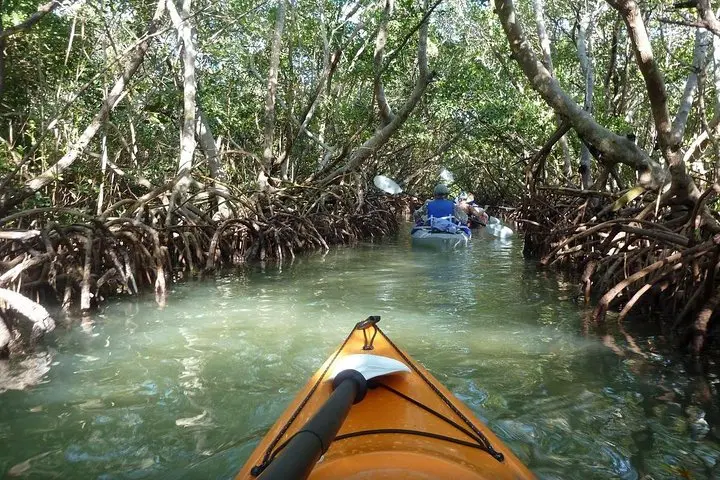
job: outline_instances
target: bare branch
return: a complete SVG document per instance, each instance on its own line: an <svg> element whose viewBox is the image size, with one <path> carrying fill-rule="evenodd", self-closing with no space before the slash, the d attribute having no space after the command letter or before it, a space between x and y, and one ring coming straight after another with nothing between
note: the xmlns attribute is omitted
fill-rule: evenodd
<svg viewBox="0 0 720 480"><path fill-rule="evenodd" d="M38 7L37 11L34 13L24 21L17 25L10 27L7 29L0 32L0 39L3 39L15 34L28 30L45 16L60 6L60 1L56 0L51 0L51 1Z"/></svg>
<svg viewBox="0 0 720 480"><path fill-rule="evenodd" d="M697 29L695 36L695 41L693 57L692 70L687 79L679 107L672 125L670 143L674 145L679 145L682 141L684 134L686 125L698 85L698 81L699 73L703 71L705 67L710 37L707 31Z"/></svg>
<svg viewBox="0 0 720 480"><path fill-rule="evenodd" d="M674 25L690 27L697 28L705 28L710 29L707 24L703 21L690 21L684 20L682 21L665 18L661 18L657 20L662 23Z"/></svg>
<svg viewBox="0 0 720 480"><path fill-rule="evenodd" d="M394 114L386 98L382 81L382 68L384 55L384 51L387 40L387 26L389 18L392 14L394 0L384 0L385 5L383 11L380 26L376 38L374 57L374 68L375 72L374 83L374 92L383 126L388 124L394 119Z"/></svg>

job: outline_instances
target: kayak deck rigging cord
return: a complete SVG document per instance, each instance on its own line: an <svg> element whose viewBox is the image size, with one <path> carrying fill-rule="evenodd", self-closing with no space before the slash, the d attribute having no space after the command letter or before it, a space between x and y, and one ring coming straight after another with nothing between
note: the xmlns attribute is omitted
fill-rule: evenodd
<svg viewBox="0 0 720 480"><path fill-rule="evenodd" d="M351 331L324 370L316 382L285 424L272 441L267 448L262 461L259 465L252 467L251 471L251 475L256 476L260 475L267 467L280 450L292 439L292 437L273 453L274 448L282 437L287 431L312 396L343 349L352 336L353 332Z"/></svg>
<svg viewBox="0 0 720 480"><path fill-rule="evenodd" d="M470 429L466 428L444 415L392 387L378 381L370 381L370 388L384 388L444 421L476 442L471 442L430 432L404 429L374 429L352 432L336 436L335 441L366 435L381 434L405 434L432 438L482 450L488 453L499 462L504 462L504 455L494 449L487 437L438 389L376 325L380 317L371 317L358 323L339 348L316 382L269 445L260 464L255 466L251 470L252 476L259 476L286 446L290 443L293 438L304 430L297 431L275 449L279 441L286 432L308 402L347 343L353 335L354 330L359 329L363 331L364 339L363 350L372 350L375 337L379 333L405 362L431 389ZM373 336L369 339L365 330L370 327L374 328Z"/></svg>
<svg viewBox="0 0 720 480"><path fill-rule="evenodd" d="M443 401L457 416L461 418L472 431L481 439L485 446L487 452L497 460L501 462L504 460L504 456L501 452L497 452L492 446L490 442L484 434L454 405L450 401L433 383L428 380L425 376L389 338L379 329L378 330L385 339L401 357L423 380Z"/></svg>

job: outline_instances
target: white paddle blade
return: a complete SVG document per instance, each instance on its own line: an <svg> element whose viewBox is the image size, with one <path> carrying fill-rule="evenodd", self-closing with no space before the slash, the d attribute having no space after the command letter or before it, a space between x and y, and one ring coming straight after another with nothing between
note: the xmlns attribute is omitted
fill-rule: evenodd
<svg viewBox="0 0 720 480"><path fill-rule="evenodd" d="M514 235L513 230L506 226L499 224L488 224L485 229L494 236L500 238L508 238Z"/></svg>
<svg viewBox="0 0 720 480"><path fill-rule="evenodd" d="M401 362L392 358L369 354L352 354L341 358L335 365L329 378L330 380L334 379L336 375L345 370L351 369L360 372L367 381L375 377L401 372L410 372L409 368Z"/></svg>
<svg viewBox="0 0 720 480"><path fill-rule="evenodd" d="M401 187L394 181L388 177L382 175L378 175L374 177L373 182L377 188L390 194L397 194L403 191Z"/></svg>
<svg viewBox="0 0 720 480"><path fill-rule="evenodd" d="M454 179L454 176L452 172L447 169L447 168L443 167L441 170L439 175L442 180L449 184L453 183Z"/></svg>

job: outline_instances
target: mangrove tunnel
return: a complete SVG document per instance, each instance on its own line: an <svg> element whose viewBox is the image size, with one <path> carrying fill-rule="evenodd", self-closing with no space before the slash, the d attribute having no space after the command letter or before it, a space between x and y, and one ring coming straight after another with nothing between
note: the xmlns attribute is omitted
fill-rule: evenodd
<svg viewBox="0 0 720 480"><path fill-rule="evenodd" d="M0 362L20 361L35 351L57 325L76 325L102 310L109 300L153 295L159 309L172 303L173 286L248 266L284 265L303 255L392 238L408 229L412 213L443 183L451 200L471 194L481 211L513 228L524 259L540 274L565 275L585 312L576 329L583 335L605 339L607 330L622 329L629 340L628 350L607 340L607 347L621 355L650 356L627 332L650 328L662 338L667 352L702 366L717 359L720 329L720 23L711 0L666 2L657 0L526 1L488 0L206 1L0 0ZM378 188L377 178L387 180L398 189Z"/></svg>

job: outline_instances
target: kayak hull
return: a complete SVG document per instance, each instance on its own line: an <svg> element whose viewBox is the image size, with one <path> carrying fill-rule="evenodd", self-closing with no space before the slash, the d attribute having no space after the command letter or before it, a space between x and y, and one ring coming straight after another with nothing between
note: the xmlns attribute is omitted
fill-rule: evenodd
<svg viewBox="0 0 720 480"><path fill-rule="evenodd" d="M467 247L471 236L469 229L459 229L457 233L434 232L430 227L414 227L411 232L412 242L414 246L428 247L437 249L448 250Z"/></svg>
<svg viewBox="0 0 720 480"><path fill-rule="evenodd" d="M410 371L383 376L371 381L371 387L362 401L352 406L335 439L313 469L309 477L314 480L337 479L360 479L411 478L416 479L535 479L533 475L496 436L424 368L400 349L378 328L377 332L354 329L348 338L309 381L256 448L236 478L242 480L256 478L251 473L252 468L277 453L280 446L298 432L328 399L333 391L329 378L333 365L344 357L359 354L380 355L398 360L409 367ZM371 350L363 350L371 333L377 333Z"/></svg>

